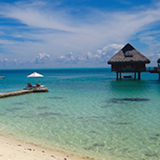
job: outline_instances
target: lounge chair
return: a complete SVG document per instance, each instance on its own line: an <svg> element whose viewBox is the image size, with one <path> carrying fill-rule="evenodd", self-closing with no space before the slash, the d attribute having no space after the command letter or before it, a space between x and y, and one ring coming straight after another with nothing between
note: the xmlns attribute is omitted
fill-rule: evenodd
<svg viewBox="0 0 160 160"><path fill-rule="evenodd" d="M36 83L36 87L41 87L40 83Z"/></svg>
<svg viewBox="0 0 160 160"><path fill-rule="evenodd" d="M30 83L27 83L27 87L23 89L28 90L34 89L33 88L34 86Z"/></svg>
<svg viewBox="0 0 160 160"><path fill-rule="evenodd" d="M44 85L39 84L41 83L36 83L36 87L44 87Z"/></svg>
<svg viewBox="0 0 160 160"><path fill-rule="evenodd" d="M28 87L33 87L31 83L27 83Z"/></svg>

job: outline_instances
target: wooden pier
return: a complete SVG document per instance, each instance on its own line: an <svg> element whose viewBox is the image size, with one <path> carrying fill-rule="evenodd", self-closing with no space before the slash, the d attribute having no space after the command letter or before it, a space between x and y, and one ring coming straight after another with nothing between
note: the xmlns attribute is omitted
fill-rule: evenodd
<svg viewBox="0 0 160 160"><path fill-rule="evenodd" d="M159 74L159 81L160 79L160 67L147 67L146 70L146 72L155 73Z"/></svg>
<svg viewBox="0 0 160 160"><path fill-rule="evenodd" d="M0 93L0 98L2 98L14 96L26 94L30 93L41 92L48 92L48 88L47 88L35 87L37 88L26 89L14 91L8 92Z"/></svg>

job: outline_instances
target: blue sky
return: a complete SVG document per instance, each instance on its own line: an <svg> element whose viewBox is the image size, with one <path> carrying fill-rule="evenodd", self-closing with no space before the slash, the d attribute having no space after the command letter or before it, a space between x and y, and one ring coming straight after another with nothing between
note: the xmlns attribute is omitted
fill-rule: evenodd
<svg viewBox="0 0 160 160"><path fill-rule="evenodd" d="M65 68L76 67L106 67L110 66L106 62L127 43L130 43L138 50L151 60L151 65L156 66L157 60L160 56L160 2L157 0L147 0L143 1L131 0L73 0L24 0L17 1L15 0L0 0L0 67L3 68Z"/></svg>

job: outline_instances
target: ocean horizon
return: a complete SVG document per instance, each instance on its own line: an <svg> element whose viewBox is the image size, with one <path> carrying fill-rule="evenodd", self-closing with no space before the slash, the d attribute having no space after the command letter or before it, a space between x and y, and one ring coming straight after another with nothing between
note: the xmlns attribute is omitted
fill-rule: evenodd
<svg viewBox="0 0 160 160"><path fill-rule="evenodd" d="M141 74L141 80L128 80L116 81L116 72L111 72L111 68L68 68L48 69L0 69L0 76L5 76L5 79L0 80L0 92L4 92L20 90L26 87L28 82L35 84L34 78L27 78L28 75L35 71L43 75L43 78L36 78L37 82L48 88L49 92L45 93L34 93L0 99L0 134L9 137L50 149L57 150L83 157L88 157L103 160L145 160L158 160L160 156L160 103L159 99L160 95L160 82L158 79L158 74L152 74L145 72Z"/></svg>

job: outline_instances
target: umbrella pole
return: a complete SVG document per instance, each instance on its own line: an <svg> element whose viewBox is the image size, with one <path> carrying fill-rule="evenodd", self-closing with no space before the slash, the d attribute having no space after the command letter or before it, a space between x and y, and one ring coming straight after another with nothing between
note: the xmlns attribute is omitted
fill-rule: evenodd
<svg viewBox="0 0 160 160"><path fill-rule="evenodd" d="M36 76L35 78L35 86L36 84Z"/></svg>

